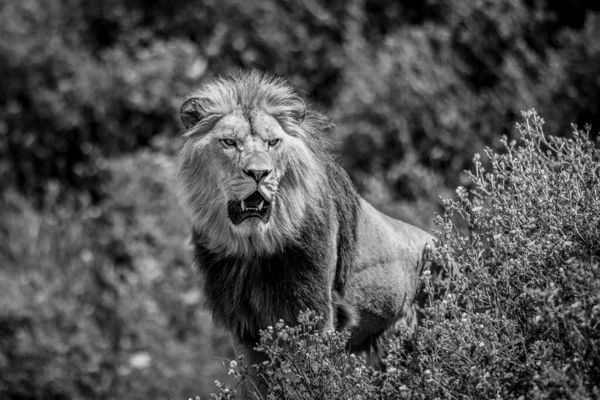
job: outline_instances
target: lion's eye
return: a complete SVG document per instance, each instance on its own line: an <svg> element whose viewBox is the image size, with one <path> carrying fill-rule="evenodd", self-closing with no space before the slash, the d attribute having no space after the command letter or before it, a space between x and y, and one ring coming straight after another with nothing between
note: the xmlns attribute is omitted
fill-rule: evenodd
<svg viewBox="0 0 600 400"><path fill-rule="evenodd" d="M273 139L269 141L268 140L268 144L270 147L274 147L276 146L280 143L281 139Z"/></svg>
<svg viewBox="0 0 600 400"><path fill-rule="evenodd" d="M236 145L236 144L235 140L229 139L222 139L221 142L227 147L232 147Z"/></svg>

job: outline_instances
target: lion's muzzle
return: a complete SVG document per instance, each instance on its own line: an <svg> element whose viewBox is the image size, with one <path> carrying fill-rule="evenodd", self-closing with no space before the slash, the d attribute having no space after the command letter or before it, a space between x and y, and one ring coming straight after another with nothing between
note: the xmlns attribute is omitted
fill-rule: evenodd
<svg viewBox="0 0 600 400"><path fill-rule="evenodd" d="M271 203L266 199L257 191L256 191L246 198L240 201L230 201L228 204L228 213L231 220L234 225L238 225L243 221L250 218L256 218L260 219L265 223L267 223L271 212Z"/></svg>

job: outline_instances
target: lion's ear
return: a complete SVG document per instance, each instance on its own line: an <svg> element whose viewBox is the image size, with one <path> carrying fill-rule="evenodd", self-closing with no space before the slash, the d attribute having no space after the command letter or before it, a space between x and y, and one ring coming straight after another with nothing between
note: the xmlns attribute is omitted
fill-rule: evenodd
<svg viewBox="0 0 600 400"><path fill-rule="evenodd" d="M204 109L202 100L196 97L192 97L185 100L182 104L180 110L180 117L186 129L189 129L194 126L204 118Z"/></svg>

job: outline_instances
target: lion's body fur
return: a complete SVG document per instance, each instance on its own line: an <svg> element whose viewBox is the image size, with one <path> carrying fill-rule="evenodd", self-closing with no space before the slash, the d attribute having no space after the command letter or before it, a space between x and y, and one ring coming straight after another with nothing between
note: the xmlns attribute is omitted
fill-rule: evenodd
<svg viewBox="0 0 600 400"><path fill-rule="evenodd" d="M180 174L182 203L192 222L196 266L203 278L207 304L216 322L232 332L237 350L247 353L252 361L258 359L252 349L258 338L258 332L281 319L293 325L300 310L311 309L325 316L325 329L348 327L352 331L351 346L357 349L365 348L384 332L392 330L406 318L413 320L413 304L417 291L419 275L424 264L423 251L431 241L431 236L420 229L381 214L360 198L346 173L333 156L327 135L334 125L321 115L305 109L304 103L290 87L282 81L258 72L251 72L220 79L187 97L182 106L182 118L190 138L183 147ZM231 162L219 154L225 151L214 144L216 135L224 135L231 131L242 132L236 138L254 143L276 133L284 136L285 146L279 151L264 152L273 163L272 193L258 185L258 190L272 196L274 207L268 223L248 228L234 228L222 209L227 198L243 199L250 189L243 189L242 194L220 190L224 184L219 179L241 180ZM244 160L244 150L240 149L237 158Z"/></svg>

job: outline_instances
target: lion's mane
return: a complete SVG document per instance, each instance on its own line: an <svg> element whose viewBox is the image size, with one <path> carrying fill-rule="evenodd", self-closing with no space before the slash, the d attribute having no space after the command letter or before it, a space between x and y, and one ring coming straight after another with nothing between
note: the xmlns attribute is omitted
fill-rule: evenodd
<svg viewBox="0 0 600 400"><path fill-rule="evenodd" d="M295 321L300 310L310 309L325 315L332 315L332 290L343 295L347 274L354 254L359 198L347 174L337 163L331 152L331 145L327 136L334 125L323 115L306 109L304 103L294 90L282 80L256 71L219 79L186 97L181 112L188 136L209 131L220 117L236 110L244 112L259 109L275 117L286 133L300 140L301 145L290 149L286 156L289 167L281 178L276 200L277 204L268 226L256 236L241 236L233 229L218 197L220 183L214 180L212 154L194 141L188 141L181 152L180 183L181 201L193 225L192 243L195 249L195 263L199 272L203 275L206 300L216 322L240 337L256 341L258 331L283 319L289 324ZM337 232L334 240L337 256L335 271L331 271L322 262L331 252L332 232Z"/></svg>
<svg viewBox="0 0 600 400"><path fill-rule="evenodd" d="M214 158L208 149L194 141L187 141L182 150L179 176L181 201L196 231L203 232L204 245L214 251L234 256L261 254L272 254L283 249L288 243L300 241L300 227L308 215L322 220L329 208L322 202L327 196L328 168L331 164L330 144L325 136L333 127L330 121L320 114L306 111L303 100L282 80L256 71L218 79L186 97L181 112L183 121L189 128L185 135L189 136L209 131L221 117L238 110L246 113L258 108L275 117L285 132L301 141L301 145L285 148L288 165L287 173L281 178L276 200L280 206L275 208L272 224L262 227L259 235L252 236L242 235L232 226L221 204L220 191L222 184L216 180Z"/></svg>

